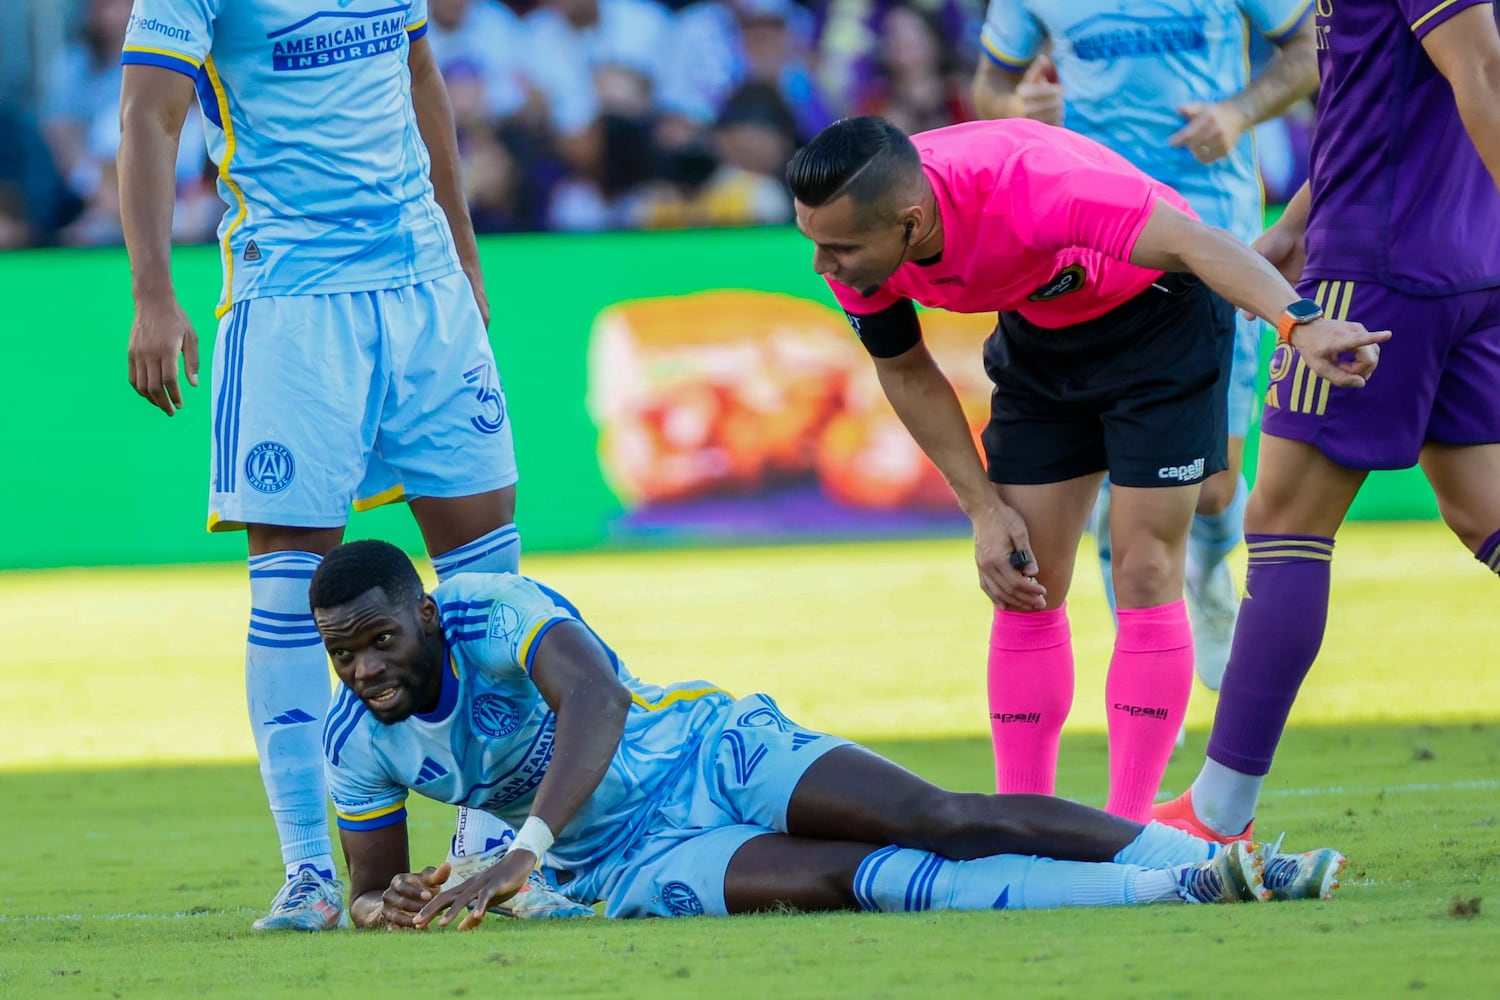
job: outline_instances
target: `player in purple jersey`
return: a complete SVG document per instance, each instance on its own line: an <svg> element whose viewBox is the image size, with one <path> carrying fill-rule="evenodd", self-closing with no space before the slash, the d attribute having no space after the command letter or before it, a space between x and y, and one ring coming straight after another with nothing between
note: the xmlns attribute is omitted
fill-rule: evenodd
<svg viewBox="0 0 1500 1000"><path fill-rule="evenodd" d="M1246 592L1203 770L1185 795L1156 809L1156 818L1220 840L1248 837L1259 792L1299 686L1319 651L1326 622L1333 538L1369 470L1422 466L1449 527L1489 570L1500 572L1500 37L1493 0L1318 0L1315 8L1322 79L1310 182L1255 246L1334 319L1356 315L1365 325L1391 329L1378 371L1358 393L1329 384L1309 371L1298 351L1282 341L1271 363L1258 477L1245 520L1251 559Z"/></svg>

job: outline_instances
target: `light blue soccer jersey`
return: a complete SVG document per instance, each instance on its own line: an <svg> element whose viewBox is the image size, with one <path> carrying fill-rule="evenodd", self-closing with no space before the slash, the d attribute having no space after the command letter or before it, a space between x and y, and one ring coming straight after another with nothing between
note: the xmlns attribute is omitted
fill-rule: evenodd
<svg viewBox="0 0 1500 1000"><path fill-rule="evenodd" d="M351 690L341 685L329 713L324 738L329 786L342 829L373 830L402 821L409 788L437 800L488 810L518 827L524 821L553 754L555 717L528 675L541 638L558 623L582 621L575 608L561 595L525 577L511 574L459 574L436 588L448 653L440 704L429 716L415 715L393 726L377 722ZM571 822L559 832L548 863L585 875L576 882L582 895L595 896L599 884L586 875L637 838L658 816L658 806L670 799L681 799L693 782L701 748L717 739L734 698L704 681L661 688L635 679L610 651L617 675L633 695L621 744L605 777Z"/></svg>
<svg viewBox="0 0 1500 1000"><path fill-rule="evenodd" d="M1107 146L1156 179L1168 184L1184 195L1203 220L1250 241L1262 230L1262 191L1254 159L1253 138L1247 133L1230 155L1208 166L1197 161L1189 149L1169 146L1167 140L1187 122L1177 109L1188 102L1218 102L1244 89L1248 81L1248 30L1251 25L1273 42L1285 41L1309 14L1310 0L990 0L981 38L986 56L1008 71L1022 73L1049 38L1065 97L1065 126Z"/></svg>
<svg viewBox="0 0 1500 1000"><path fill-rule="evenodd" d="M408 38L419 38L426 30L427 0L135 0L122 56L123 63L167 68L193 77L204 119L209 156L218 167L218 192L229 207L219 228L225 280L219 313L222 317L234 302L255 297L376 291L419 283L452 273L460 268L449 227L432 193L427 149L420 136L411 97Z"/></svg>

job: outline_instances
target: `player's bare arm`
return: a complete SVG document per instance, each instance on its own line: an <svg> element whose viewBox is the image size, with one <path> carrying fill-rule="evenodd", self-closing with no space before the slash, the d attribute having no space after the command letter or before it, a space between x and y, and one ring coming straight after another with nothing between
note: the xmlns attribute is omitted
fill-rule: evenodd
<svg viewBox="0 0 1500 1000"><path fill-rule="evenodd" d="M1500 37L1493 4L1481 4L1463 11L1432 30L1423 39L1424 49L1451 86L1461 119L1482 160L1494 181L1500 188Z"/></svg>
<svg viewBox="0 0 1500 1000"><path fill-rule="evenodd" d="M997 604L1017 612L1045 608L1045 589L1034 578L1038 572L1024 522L1018 513L1003 502L985 472L954 389L921 342L896 357L874 358L878 378L888 399L910 433L946 479L974 526L977 565L983 591ZM1018 566L1012 562L1012 553L1026 553L1025 562Z"/></svg>
<svg viewBox="0 0 1500 1000"><path fill-rule="evenodd" d="M178 378L178 355L182 357L188 384L198 385L198 337L176 298L170 267L172 223L176 189L175 163L183 122L194 93L192 80L180 72L152 66L130 65L124 68L120 107L121 139L117 156L122 223L130 264L135 312L129 339L129 378L134 389L170 417L184 404Z"/></svg>
<svg viewBox="0 0 1500 1000"><path fill-rule="evenodd" d="M1172 146L1188 148L1200 162L1211 163L1229 155L1249 128L1282 114L1298 100L1312 93L1318 82L1316 58L1316 30L1314 18L1308 15L1295 32L1279 43L1272 58L1263 71L1238 93L1216 103L1191 102L1178 109L1188 123L1168 140Z"/></svg>
<svg viewBox="0 0 1500 1000"><path fill-rule="evenodd" d="M1306 181L1289 202L1279 220L1255 241L1251 248L1268 260L1291 285L1299 282L1306 260L1305 236L1311 208L1310 183Z"/></svg>
<svg viewBox="0 0 1500 1000"><path fill-rule="evenodd" d="M632 699L629 690L619 681L605 650L584 625L568 621L549 630L541 639L531 670L532 681L556 716L554 754L533 801L531 816L509 851L495 865L428 901L417 915L413 925L424 930L436 917L439 926L448 926L465 907L469 910L458 926L466 931L480 924L488 907L509 898L523 887L547 846L527 850L528 826L543 823L549 835L562 830L598 787L618 750Z"/></svg>
<svg viewBox="0 0 1500 1000"><path fill-rule="evenodd" d="M421 873L408 872L410 866L407 825L404 819L398 823L371 831L340 830L340 837L350 876L350 919L359 928L412 928L413 920L423 905L435 895L442 878L433 883L427 882L440 870L429 868Z"/></svg>
<svg viewBox="0 0 1500 1000"><path fill-rule="evenodd" d="M1061 125L1064 111L1064 93L1051 58L1044 54L1036 58L1023 73L1012 73L984 55L980 57L972 87L972 95L976 109L981 117L991 119L1024 117L1054 125Z"/></svg>
<svg viewBox="0 0 1500 1000"><path fill-rule="evenodd" d="M431 179L436 200L446 216L464 272L468 276L486 326L489 322L489 308L478 253L477 243L463 188L455 125L446 87L426 37L411 42L408 63L411 75L411 93L419 130L431 160Z"/></svg>
<svg viewBox="0 0 1500 1000"><path fill-rule="evenodd" d="M1300 300L1298 293L1269 261L1223 231L1205 225L1158 200L1130 255L1129 262L1138 266L1169 271L1193 273L1231 303L1277 325L1287 306ZM1378 363L1379 344L1390 338L1390 331L1368 331L1359 323L1319 319L1292 327L1291 340L1314 372L1338 386L1361 388ZM1353 355L1352 360L1340 360L1345 353Z"/></svg>

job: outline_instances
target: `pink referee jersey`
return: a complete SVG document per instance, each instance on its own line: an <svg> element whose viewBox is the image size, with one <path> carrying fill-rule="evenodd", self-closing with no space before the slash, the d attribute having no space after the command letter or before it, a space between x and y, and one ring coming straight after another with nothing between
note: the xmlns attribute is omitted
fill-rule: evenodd
<svg viewBox="0 0 1500 1000"><path fill-rule="evenodd" d="M960 313L1016 311L1038 326L1057 329L1094 319L1139 294L1163 273L1126 262L1157 200L1195 217L1186 200L1173 189L1154 180L1100 144L1065 129L1021 119L967 123L912 135L934 193L943 228L943 251L936 260L906 262L871 296L829 279L835 297L845 310L855 316L877 313L904 299Z"/></svg>

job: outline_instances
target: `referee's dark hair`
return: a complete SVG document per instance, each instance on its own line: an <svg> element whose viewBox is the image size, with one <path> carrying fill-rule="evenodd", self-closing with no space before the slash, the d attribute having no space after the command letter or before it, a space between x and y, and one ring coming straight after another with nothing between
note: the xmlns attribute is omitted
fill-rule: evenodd
<svg viewBox="0 0 1500 1000"><path fill-rule="evenodd" d="M323 609L341 606L374 588L380 588L395 607L405 607L416 603L424 593L423 584L411 560L402 550L387 542L374 539L365 539L340 545L331 550L314 573L309 585L309 600L311 609Z"/></svg>
<svg viewBox="0 0 1500 1000"><path fill-rule="evenodd" d="M809 208L820 207L847 193L860 209L876 206L889 195L902 190L921 173L921 160L916 147L905 133L884 119L876 116L858 116L839 120L828 126L795 154L787 167L787 183L796 199Z"/></svg>

